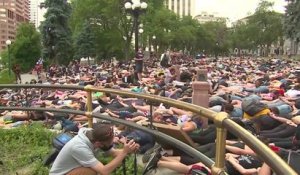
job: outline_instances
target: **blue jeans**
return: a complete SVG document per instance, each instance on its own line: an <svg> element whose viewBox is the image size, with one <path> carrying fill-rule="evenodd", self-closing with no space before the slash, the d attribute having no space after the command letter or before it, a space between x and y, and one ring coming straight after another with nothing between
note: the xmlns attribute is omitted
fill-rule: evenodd
<svg viewBox="0 0 300 175"><path fill-rule="evenodd" d="M233 118L242 118L243 116L243 110L240 108L234 108L234 109L229 115Z"/></svg>
<svg viewBox="0 0 300 175"><path fill-rule="evenodd" d="M243 98L239 96L235 95L232 95L230 96L231 100L237 100L242 101Z"/></svg>
<svg viewBox="0 0 300 175"><path fill-rule="evenodd" d="M256 93L268 93L269 91L268 86L260 86L256 88L245 88L244 91Z"/></svg>
<svg viewBox="0 0 300 175"><path fill-rule="evenodd" d="M293 110L291 106L286 104L282 105L276 107L279 111L279 116L287 117Z"/></svg>
<svg viewBox="0 0 300 175"><path fill-rule="evenodd" d="M252 99L256 101L259 101L263 99L259 96L254 94L251 94L253 95L249 95L249 96L245 98L250 99Z"/></svg>
<svg viewBox="0 0 300 175"><path fill-rule="evenodd" d="M286 103L282 101L278 101L276 102L272 102L267 104L268 107L271 108L282 105L285 105Z"/></svg>

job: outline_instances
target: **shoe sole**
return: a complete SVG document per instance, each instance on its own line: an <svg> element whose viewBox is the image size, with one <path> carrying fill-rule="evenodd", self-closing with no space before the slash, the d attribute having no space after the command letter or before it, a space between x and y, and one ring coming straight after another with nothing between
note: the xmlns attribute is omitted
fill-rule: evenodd
<svg viewBox="0 0 300 175"><path fill-rule="evenodd" d="M148 173L153 171L157 166L157 162L159 161L159 158L157 158L157 154L159 153L157 153L153 154L150 158L150 159L146 165L143 171L143 175L149 174ZM156 161L156 167L155 167L152 165L150 164L153 164L154 161Z"/></svg>
<svg viewBox="0 0 300 175"><path fill-rule="evenodd" d="M154 145L154 146L144 153L143 158L142 156L142 161L143 163L147 163L151 157L153 153L157 151L157 150L161 148L161 146L159 145Z"/></svg>

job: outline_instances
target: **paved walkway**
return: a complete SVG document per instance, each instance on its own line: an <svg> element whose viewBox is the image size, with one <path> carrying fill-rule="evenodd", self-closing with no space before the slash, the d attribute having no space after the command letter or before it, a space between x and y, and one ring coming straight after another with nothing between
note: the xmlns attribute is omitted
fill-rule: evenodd
<svg viewBox="0 0 300 175"><path fill-rule="evenodd" d="M36 75L30 74L21 74L22 83L26 84L24 83L28 82L28 83L33 79L38 80L38 77Z"/></svg>

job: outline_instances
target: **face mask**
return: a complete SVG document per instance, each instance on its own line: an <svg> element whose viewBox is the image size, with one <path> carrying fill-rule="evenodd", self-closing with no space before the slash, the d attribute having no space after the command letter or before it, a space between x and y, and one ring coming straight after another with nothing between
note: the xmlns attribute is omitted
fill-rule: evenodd
<svg viewBox="0 0 300 175"><path fill-rule="evenodd" d="M100 147L101 150L106 151L110 150L113 146L114 145L106 146L108 145L103 145L105 146Z"/></svg>

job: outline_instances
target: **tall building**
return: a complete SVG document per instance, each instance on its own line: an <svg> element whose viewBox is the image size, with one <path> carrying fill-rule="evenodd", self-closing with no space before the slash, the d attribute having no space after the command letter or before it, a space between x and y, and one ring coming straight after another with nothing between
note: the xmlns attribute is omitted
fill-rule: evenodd
<svg viewBox="0 0 300 175"><path fill-rule="evenodd" d="M165 4L167 8L180 16L180 17L185 16L190 16L194 17L195 16L195 12L196 0L165 0Z"/></svg>
<svg viewBox="0 0 300 175"><path fill-rule="evenodd" d="M45 0L31 0L30 3L30 22L34 24L37 29L39 27L41 22L44 21L44 14L45 14L47 10L45 9L43 5Z"/></svg>
<svg viewBox="0 0 300 175"><path fill-rule="evenodd" d="M16 32L18 25L24 22L29 22L29 7L30 5L29 0L0 0L0 52L6 48L6 40L10 40L13 41L15 40Z"/></svg>

